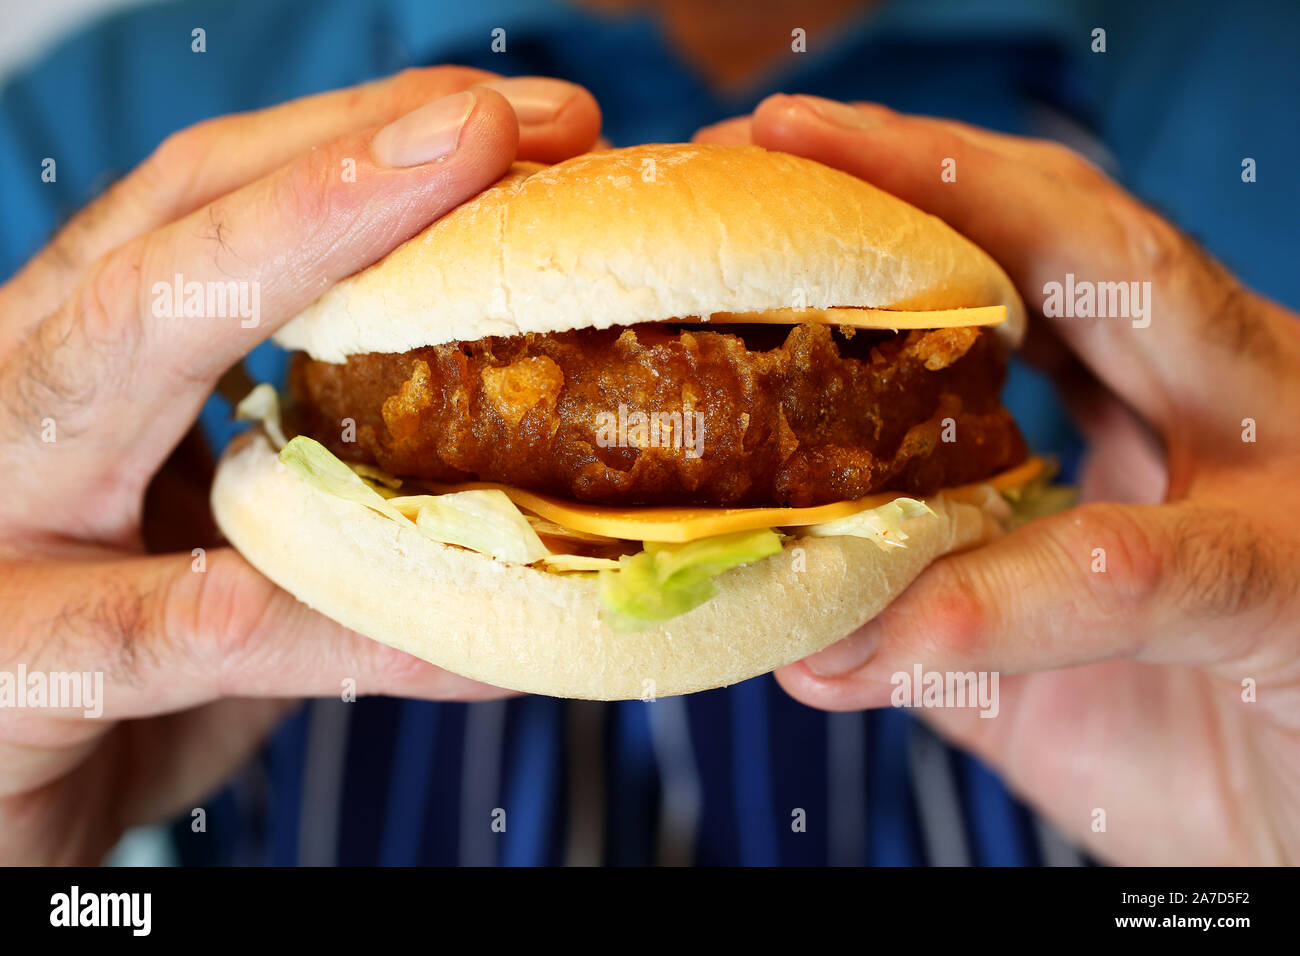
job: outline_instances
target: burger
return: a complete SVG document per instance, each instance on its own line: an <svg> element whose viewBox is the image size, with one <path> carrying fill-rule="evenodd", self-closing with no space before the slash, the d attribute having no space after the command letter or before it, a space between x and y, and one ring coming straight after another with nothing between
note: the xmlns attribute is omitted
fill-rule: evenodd
<svg viewBox="0 0 1300 956"><path fill-rule="evenodd" d="M1025 309L1007 276L989 256L939 220L843 172L794 156L751 147L676 144L601 151L549 166L525 163L369 268L334 286L274 335L292 353L286 395L259 385L238 410L263 424L231 443L211 491L215 515L226 537L261 572L307 604L351 629L469 678L520 691L589 699L645 698L687 693L744 680L813 653L862 626L940 556L987 542L1015 521L1015 508L1046 475L999 398L1009 350L1023 334Z"/></svg>

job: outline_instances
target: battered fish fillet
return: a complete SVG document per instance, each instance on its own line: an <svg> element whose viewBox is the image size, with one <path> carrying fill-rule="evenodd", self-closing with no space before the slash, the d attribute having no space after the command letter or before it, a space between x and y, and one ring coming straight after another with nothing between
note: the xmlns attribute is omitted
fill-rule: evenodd
<svg viewBox="0 0 1300 956"><path fill-rule="evenodd" d="M588 502L635 505L806 506L856 498L885 489L919 496L990 476L1024 461L1027 452L1018 428L998 399L1006 362L1003 347L988 329L845 333L818 324L791 327L656 325L498 338L415 349L406 353L357 355L342 364L319 363L298 352L290 365L291 427L320 441L345 460L374 464L397 476L443 481L490 480Z"/></svg>

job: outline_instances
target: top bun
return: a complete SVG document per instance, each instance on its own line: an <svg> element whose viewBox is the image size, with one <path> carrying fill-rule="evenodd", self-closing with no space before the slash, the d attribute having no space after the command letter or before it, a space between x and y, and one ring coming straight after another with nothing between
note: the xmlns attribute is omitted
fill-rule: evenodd
<svg viewBox="0 0 1300 956"><path fill-rule="evenodd" d="M550 167L517 162L501 181L439 220L379 262L336 285L274 335L278 344L333 363L363 352L399 352L453 341L708 316L716 312L750 312L797 307L920 310L1006 305L1008 321L996 328L1014 345L1024 332L1025 309L1009 278L989 256L945 223L855 177L807 159L751 146L666 144L588 153Z"/></svg>

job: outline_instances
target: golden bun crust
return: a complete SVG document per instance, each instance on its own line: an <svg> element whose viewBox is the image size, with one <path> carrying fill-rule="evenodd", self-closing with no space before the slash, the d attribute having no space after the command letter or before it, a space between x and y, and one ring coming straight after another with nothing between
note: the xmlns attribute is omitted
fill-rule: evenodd
<svg viewBox="0 0 1300 956"><path fill-rule="evenodd" d="M514 690L564 697L610 700L670 696L731 684L783 666L839 640L877 614L929 564L944 554L977 545L999 533L998 523L980 507L939 496L929 500L937 515L912 522L908 547L885 552L858 538L797 538L779 554L721 575L719 594L704 605L659 626L628 634L615 629L592 577L553 574L506 563L430 540L415 529L313 488L284 467L259 429L234 441L219 464L211 499L219 526L234 546L261 572L311 607L356 631L466 677Z"/></svg>
<svg viewBox="0 0 1300 956"><path fill-rule="evenodd" d="M550 167L518 162L502 180L423 231L374 265L332 288L275 334L277 343L335 363L355 353L404 351L428 345L529 332L540 333L769 309L851 307L917 310L1006 305L1009 319L998 330L1014 346L1024 332L1024 306L1006 274L987 254L938 219L846 173L803 158L750 146L659 144L589 153Z"/></svg>

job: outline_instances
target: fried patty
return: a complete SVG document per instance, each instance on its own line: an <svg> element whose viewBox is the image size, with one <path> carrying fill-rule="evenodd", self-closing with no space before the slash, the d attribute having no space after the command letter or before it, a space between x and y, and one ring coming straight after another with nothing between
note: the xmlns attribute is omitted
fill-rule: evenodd
<svg viewBox="0 0 1300 956"><path fill-rule="evenodd" d="M793 327L648 325L500 338L420 348L401 354L363 354L336 365L295 354L290 371L290 426L322 442L343 459L376 465L395 475L450 483L476 479L500 482L581 501L626 505L805 506L856 498L886 490L920 496L996 474L1025 460L1026 448L1017 426L998 398L1006 363L1004 348L989 330L974 328L854 334L808 323Z"/></svg>

